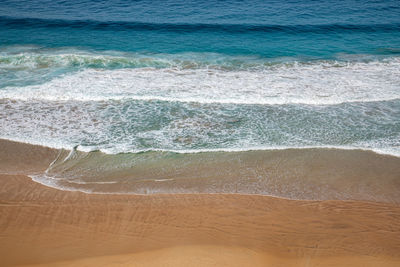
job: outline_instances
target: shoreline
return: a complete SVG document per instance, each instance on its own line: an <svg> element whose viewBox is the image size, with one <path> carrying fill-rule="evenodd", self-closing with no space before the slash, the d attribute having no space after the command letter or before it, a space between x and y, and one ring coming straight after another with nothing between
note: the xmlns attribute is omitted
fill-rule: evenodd
<svg viewBox="0 0 400 267"><path fill-rule="evenodd" d="M1 266L23 265L52 266L187 266L194 262L202 266L398 266L400 262L400 205L395 203L372 202L345 200L297 200L259 195L229 194L163 194L143 195L121 194L91 194L54 189L35 182L25 175L31 172L42 172L58 154L54 150L33 145L27 152L25 143L0 142L0 247Z"/></svg>
<svg viewBox="0 0 400 267"><path fill-rule="evenodd" d="M227 194L271 196L286 199L309 200L350 200L372 202L383 202L400 204L400 158L375 153L370 151L329 149L295 149L268 151L225 152L217 152L186 154L179 154L159 152L153 152L134 154L105 154L99 151L85 152L70 150L59 150L0 139L0 173L28 175L34 181L44 185L61 190L101 194L136 195L169 194Z"/></svg>
<svg viewBox="0 0 400 267"><path fill-rule="evenodd" d="M291 151L302 150L327 150L350 151L354 151L364 153L373 153L382 156L397 158L400 158L400 154L392 152L388 152L388 150L381 149L360 147L327 145L303 146L294 147L288 146L264 147L260 146L250 147L243 149L239 148L223 149L225 148L205 149L188 149L180 150L158 149L149 149L133 151L111 152L106 149L100 149L88 150L90 149L79 150L79 145L72 146L68 148L57 146L45 145L39 142L27 142L22 139L9 139L6 137L0 137L0 142L7 142L23 144L30 146L35 146L59 151L62 150L70 151L76 149L77 152L84 153L99 152L108 155L131 154L158 152L167 153L173 153L185 155L186 154L218 153L228 153L249 152L266 151L270 152L287 150Z"/></svg>

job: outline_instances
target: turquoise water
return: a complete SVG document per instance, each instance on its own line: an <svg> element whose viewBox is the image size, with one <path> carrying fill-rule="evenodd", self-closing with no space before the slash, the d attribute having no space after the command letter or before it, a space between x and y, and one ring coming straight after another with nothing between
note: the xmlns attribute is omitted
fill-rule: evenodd
<svg viewBox="0 0 400 267"><path fill-rule="evenodd" d="M61 148L76 147L83 151L101 150L106 153L135 152L151 150L163 150L189 153L203 151L231 151L313 147L360 148L400 156L400 5L398 1L235 1L231 2L209 1L136 1L43 1L1 1L0 7L0 137L15 140Z"/></svg>
<svg viewBox="0 0 400 267"><path fill-rule="evenodd" d="M398 1L232 1L137 1L133 2L125 1L5 1L0 3L0 43L5 45L24 44L33 44L46 47L81 47L86 49L124 51L147 53L160 53L209 52L233 55L253 55L265 58L288 57L335 58L336 53L364 54L399 54L400 28L400 9Z"/></svg>

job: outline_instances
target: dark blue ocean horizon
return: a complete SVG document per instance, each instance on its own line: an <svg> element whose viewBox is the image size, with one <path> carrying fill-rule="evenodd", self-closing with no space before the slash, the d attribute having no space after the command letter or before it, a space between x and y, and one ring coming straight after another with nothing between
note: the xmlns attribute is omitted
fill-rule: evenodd
<svg viewBox="0 0 400 267"><path fill-rule="evenodd" d="M110 50L149 53L176 53L197 52L220 53L230 55L252 55L265 58L286 57L294 57L302 59L331 59L342 53L351 54L390 55L400 53L400 6L398 1L237 1L230 2L220 1L52 1L7 1L0 2L0 46L21 45L36 45L49 48L66 47L76 47L95 50Z"/></svg>

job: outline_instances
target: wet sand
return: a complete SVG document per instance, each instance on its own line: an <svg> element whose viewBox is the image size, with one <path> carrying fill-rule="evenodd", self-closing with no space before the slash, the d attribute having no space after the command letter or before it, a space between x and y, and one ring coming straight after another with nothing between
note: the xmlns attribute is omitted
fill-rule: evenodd
<svg viewBox="0 0 400 267"><path fill-rule="evenodd" d="M393 203L382 203L334 200L330 201L313 201L291 200L266 196L231 194L198 194L134 195L90 194L57 190L32 181L26 173L43 171L58 153L50 149L30 146L28 153L24 144L2 141L0 147L0 266L41 264L51 266L400 266L400 205Z"/></svg>
<svg viewBox="0 0 400 267"><path fill-rule="evenodd" d="M400 157L378 154L371 151L317 148L305 148L303 149L263 150L228 152L178 153L154 151L135 153L106 154L99 151L89 152L62 150L45 175L34 176L35 181L54 188L93 193L109 193L152 194L156 193L173 194L213 193L262 195L301 200L350 200L393 203L400 204Z"/></svg>

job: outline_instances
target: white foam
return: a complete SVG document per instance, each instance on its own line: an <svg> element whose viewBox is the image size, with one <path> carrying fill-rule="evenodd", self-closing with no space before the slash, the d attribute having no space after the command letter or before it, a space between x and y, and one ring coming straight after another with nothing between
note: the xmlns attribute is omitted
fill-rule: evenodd
<svg viewBox="0 0 400 267"><path fill-rule="evenodd" d="M373 142L371 143L365 143L362 145L349 146L337 145L320 145L298 146L256 146L221 148L193 149L154 149L156 148L148 149L134 149L127 147L123 148L97 149L99 148L92 149L89 147L77 147L77 150L84 152L99 151L106 154L133 153L156 152L170 152L180 154L212 153L225 152L237 152L260 151L286 150L291 149L327 149L350 150L356 150L371 151L378 154L391 156L400 157L400 147L389 147L377 148L372 146ZM53 145L33 139L25 139L9 137L0 136L0 139L4 139L19 142L23 142L35 145L39 145L57 149L73 149L72 145L61 146L60 144Z"/></svg>
<svg viewBox="0 0 400 267"><path fill-rule="evenodd" d="M14 53L0 52L0 67L7 69L32 69L63 67L95 67L99 68L118 67L120 68L127 67L162 66L167 67L167 66L178 65L174 61L159 57L150 57L145 55L116 53L104 54L97 54L88 52L83 50L71 49L60 49L62 50L48 51L29 51Z"/></svg>
<svg viewBox="0 0 400 267"><path fill-rule="evenodd" d="M80 144L79 150L90 151L99 149L105 153L138 152L149 150L189 153L220 151L235 151L322 147L372 150L379 153L400 156L398 139L399 111L398 101L365 103L347 105L329 106L345 102L367 102L400 99L400 57L380 61L343 63L331 61L277 64L254 70L225 70L214 68L166 68L162 69L150 68L107 70L89 69L57 78L40 85L21 87L7 87L0 90L0 138L59 148L71 149ZM185 102L208 103L228 103L240 105L215 105L185 104ZM260 104L293 104L289 106L260 106ZM135 99L143 101L106 101Z"/></svg>
<svg viewBox="0 0 400 267"><path fill-rule="evenodd" d="M66 101L70 100L81 101L95 101L128 99L148 101L152 100L207 103L260 104L301 104L324 105L337 104L345 102L361 102L391 100L400 98L400 58L393 58L385 61L341 63L332 61L324 61L309 63L276 64L257 71L234 70L228 71L217 69L202 68L198 69L157 68L145 68L110 70L87 69L80 72L59 77L40 85L21 87L6 87L0 91L0 98L6 98L20 100L29 100Z"/></svg>
<svg viewBox="0 0 400 267"><path fill-rule="evenodd" d="M242 147L206 149L183 149L179 150L169 149L160 149L138 150L127 150L122 153L139 153L153 151L158 152L171 152L181 154L207 153L220 152L236 152L259 151L286 150L291 149L327 149L350 150L359 150L370 151L374 152L378 154L395 156L400 158L400 149L392 148L376 148L369 146L365 147L361 146L347 146L321 145L312 145L308 146L264 146ZM117 154L122 152L112 149L100 149L100 151L106 154ZM86 152L90 152L87 149Z"/></svg>

